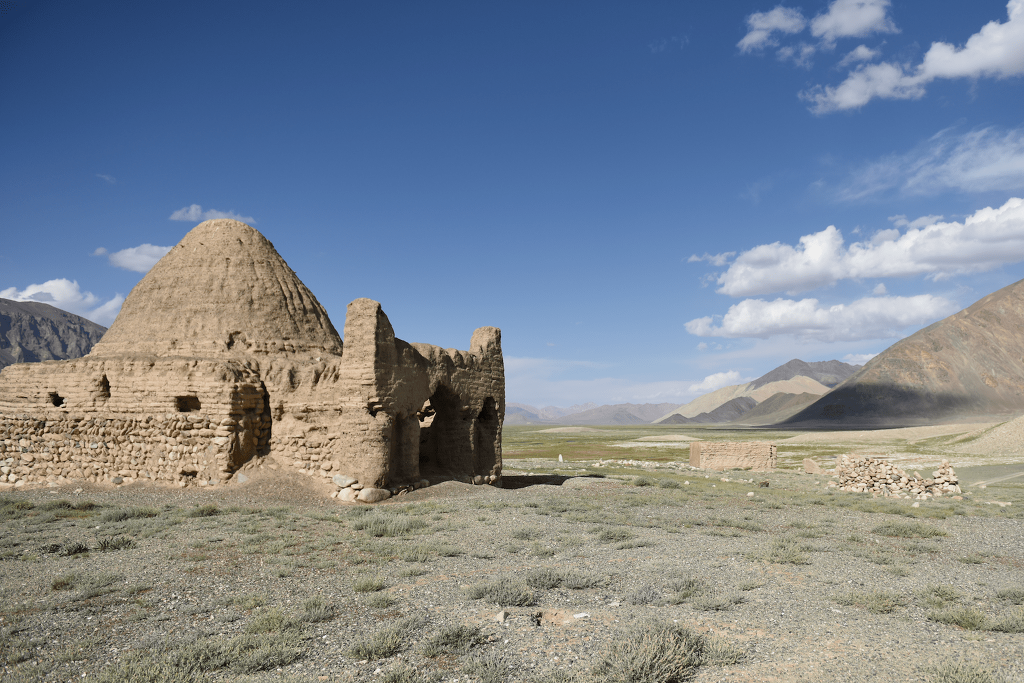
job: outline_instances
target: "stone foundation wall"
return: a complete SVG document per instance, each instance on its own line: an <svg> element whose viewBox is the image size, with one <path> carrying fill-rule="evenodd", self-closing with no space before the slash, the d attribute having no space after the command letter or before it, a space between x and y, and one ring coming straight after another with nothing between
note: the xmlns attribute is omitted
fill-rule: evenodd
<svg viewBox="0 0 1024 683"><path fill-rule="evenodd" d="M692 442L690 452L690 465L705 469L725 470L730 469L750 469L754 471L769 471L775 468L777 461L777 449L775 445L763 442Z"/></svg>

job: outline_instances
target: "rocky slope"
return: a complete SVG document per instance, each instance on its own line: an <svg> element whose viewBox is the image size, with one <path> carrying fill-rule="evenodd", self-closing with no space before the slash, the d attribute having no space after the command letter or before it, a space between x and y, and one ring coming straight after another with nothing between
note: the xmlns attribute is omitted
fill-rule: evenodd
<svg viewBox="0 0 1024 683"><path fill-rule="evenodd" d="M871 360L859 371L820 399L786 421L786 425L810 427L831 426L897 426L976 419L990 416L1020 414L1024 409L1024 287L1024 279L985 297L971 306L898 342Z"/></svg>
<svg viewBox="0 0 1024 683"><path fill-rule="evenodd" d="M40 302L18 302L0 298L0 368L16 363L20 363L77 358L86 355L104 334L106 328L81 317Z"/></svg>

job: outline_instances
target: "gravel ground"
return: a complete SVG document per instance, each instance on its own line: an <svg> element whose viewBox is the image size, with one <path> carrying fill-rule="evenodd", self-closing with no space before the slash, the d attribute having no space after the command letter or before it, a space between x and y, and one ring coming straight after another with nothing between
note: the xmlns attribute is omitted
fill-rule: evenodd
<svg viewBox="0 0 1024 683"><path fill-rule="evenodd" d="M253 468L249 483L213 489L170 489L138 484L118 488L42 489L0 492L1 658L5 680L470 681L557 681L589 672L647 624L680 624L727 646L739 662L710 661L697 668L693 681L955 681L938 670L950 661L993 672L992 681L1024 681L1024 482L1015 479L958 500L897 501L827 490L828 477L784 473L707 473L683 468L559 470L549 461L506 461L505 489L443 482L375 506L338 504L310 479ZM258 650L210 664L209 649L241 643L248 637ZM191 678L160 662L202 659L208 670ZM131 662L148 674L129 677Z"/></svg>

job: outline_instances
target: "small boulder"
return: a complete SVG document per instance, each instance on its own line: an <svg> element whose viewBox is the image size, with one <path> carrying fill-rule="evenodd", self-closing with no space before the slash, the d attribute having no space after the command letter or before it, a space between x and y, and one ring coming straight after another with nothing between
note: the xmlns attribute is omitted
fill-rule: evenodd
<svg viewBox="0 0 1024 683"><path fill-rule="evenodd" d="M337 485L342 488L347 488L353 484L357 483L357 479L346 475L338 474L332 477L332 481Z"/></svg>
<svg viewBox="0 0 1024 683"><path fill-rule="evenodd" d="M370 487L365 487L360 490L357 496L357 500L368 503L374 503L383 501L391 497L391 493L387 489L383 489Z"/></svg>

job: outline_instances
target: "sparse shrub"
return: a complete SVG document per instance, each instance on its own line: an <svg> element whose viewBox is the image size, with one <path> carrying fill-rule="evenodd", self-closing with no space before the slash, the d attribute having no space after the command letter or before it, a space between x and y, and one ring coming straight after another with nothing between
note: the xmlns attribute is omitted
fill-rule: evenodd
<svg viewBox="0 0 1024 683"><path fill-rule="evenodd" d="M82 600L89 599L114 592L113 584L118 583L122 580L121 576L113 574L102 573L91 576L85 577L75 583L82 588L82 592L75 599Z"/></svg>
<svg viewBox="0 0 1024 683"><path fill-rule="evenodd" d="M87 545L79 541L66 541L60 548L57 555L64 556L71 556L81 554L88 553L89 549Z"/></svg>
<svg viewBox="0 0 1024 683"><path fill-rule="evenodd" d="M518 529L513 531L511 535L514 539L526 541L537 539L542 535L540 531L535 529Z"/></svg>
<svg viewBox="0 0 1024 683"><path fill-rule="evenodd" d="M441 674L437 672L428 672L421 670L414 669L405 665L401 665L382 674L381 678L384 683L438 683L441 679Z"/></svg>
<svg viewBox="0 0 1024 683"><path fill-rule="evenodd" d="M610 529L605 529L598 534L598 541L605 543L621 542L635 538L635 534L627 529L621 528L612 528Z"/></svg>
<svg viewBox="0 0 1024 683"><path fill-rule="evenodd" d="M977 553L973 553L966 556L959 558L959 562L966 564L983 564L987 562L983 555Z"/></svg>
<svg viewBox="0 0 1024 683"><path fill-rule="evenodd" d="M654 623L635 628L616 641L600 658L592 672L593 676L606 683L672 683L692 680L701 665L738 661L743 655L720 641L714 641L678 624L668 623Z"/></svg>
<svg viewBox="0 0 1024 683"><path fill-rule="evenodd" d="M774 540L769 548L755 553L747 554L748 559L765 561L780 564L790 564L801 565L810 564L810 559L803 553L804 547L792 540L786 538Z"/></svg>
<svg viewBox="0 0 1024 683"><path fill-rule="evenodd" d="M508 680L509 666L503 662L499 653L493 651L471 658L462 665L462 671L479 679L480 683L504 683Z"/></svg>
<svg viewBox="0 0 1024 683"><path fill-rule="evenodd" d="M332 620L336 614L335 606L318 597L307 599L303 604L303 612L301 616L302 620L308 623L317 623Z"/></svg>
<svg viewBox="0 0 1024 683"><path fill-rule="evenodd" d="M359 640L350 647L346 653L349 657L356 659L374 660L392 656L402 650L406 645L412 633L422 628L426 623L426 618L418 615L402 619L366 638Z"/></svg>
<svg viewBox="0 0 1024 683"><path fill-rule="evenodd" d="M216 516L221 512L218 506L214 504L207 504L197 507L188 512L188 517L198 518Z"/></svg>
<svg viewBox="0 0 1024 683"><path fill-rule="evenodd" d="M385 581L380 577L373 576L375 577L364 577L357 579L353 582L353 590L356 592L373 592L383 590L386 586Z"/></svg>
<svg viewBox="0 0 1024 683"><path fill-rule="evenodd" d="M72 574L67 574L54 578L51 582L51 588L54 590L68 590L74 587L74 585L78 578L77 574L71 573Z"/></svg>
<svg viewBox="0 0 1024 683"><path fill-rule="evenodd" d="M248 594L227 599L226 604L234 606L247 611L255 609L266 604L266 597L256 594Z"/></svg>
<svg viewBox="0 0 1024 683"><path fill-rule="evenodd" d="M847 606L856 606L877 614L889 614L898 608L906 605L908 601L906 597L895 593L880 590L872 591L851 591L835 596L834 600L839 604Z"/></svg>
<svg viewBox="0 0 1024 683"><path fill-rule="evenodd" d="M1009 588L997 591L997 597L1010 602L1016 605L1024 605L1024 589L1018 588Z"/></svg>
<svg viewBox="0 0 1024 683"><path fill-rule="evenodd" d="M669 489L678 489L682 488L682 484L675 480L665 478L667 479L660 479L658 482L658 486L662 488Z"/></svg>
<svg viewBox="0 0 1024 683"><path fill-rule="evenodd" d="M984 630L988 622L988 616L976 608L972 607L953 607L942 610L935 610L929 613L927 618L931 621L957 626L966 630Z"/></svg>
<svg viewBox="0 0 1024 683"><path fill-rule="evenodd" d="M1002 679L996 676L991 669L975 664L967 663L960 661L947 661L934 669L934 683L1002 683Z"/></svg>
<svg viewBox="0 0 1024 683"><path fill-rule="evenodd" d="M756 581L745 581L737 585L737 588L742 591L749 591L754 590L761 587L766 584L762 582Z"/></svg>
<svg viewBox="0 0 1024 683"><path fill-rule="evenodd" d="M1024 633L1024 609L1018 609L1003 617L1002 618L988 624L986 630L1015 634Z"/></svg>
<svg viewBox="0 0 1024 683"><path fill-rule="evenodd" d="M541 568L527 573L524 579L526 584L533 588L545 590L558 587L562 582L563 578L561 572L553 568Z"/></svg>
<svg viewBox="0 0 1024 683"><path fill-rule="evenodd" d="M510 578L505 577L492 582L478 584L469 588L468 594L471 599L485 599L500 606L526 606L535 604L536 598L535 593L524 584Z"/></svg>
<svg viewBox="0 0 1024 683"><path fill-rule="evenodd" d="M395 604L396 600L391 596L385 593L378 592L372 594L366 601L369 606L376 609L385 609Z"/></svg>
<svg viewBox="0 0 1024 683"><path fill-rule="evenodd" d="M140 507L126 509L112 510L104 513L101 519L105 522L120 522L130 519L155 517L160 513L156 509Z"/></svg>
<svg viewBox="0 0 1024 683"><path fill-rule="evenodd" d="M485 641L479 627L473 627L460 625L446 628L426 641L421 650L422 654L427 657L435 657L445 654L464 653L469 651L472 647Z"/></svg>
<svg viewBox="0 0 1024 683"><path fill-rule="evenodd" d="M103 552L110 551L133 548L134 542L131 538L124 536L102 537L98 543L98 549Z"/></svg>
<svg viewBox="0 0 1024 683"><path fill-rule="evenodd" d="M556 553L553 549L542 545L539 543L532 543L531 546L530 552L533 556L543 558L553 557Z"/></svg>
<svg viewBox="0 0 1024 683"><path fill-rule="evenodd" d="M414 531L426 527L427 523L417 517L400 516L392 512L377 512L373 514L364 515L352 524L354 529L366 531L376 537L395 537L408 535Z"/></svg>
<svg viewBox="0 0 1024 683"><path fill-rule="evenodd" d="M579 590L604 586L608 581L607 577L595 574L581 573L570 571L566 571L562 573L562 587L574 590Z"/></svg>
<svg viewBox="0 0 1024 683"><path fill-rule="evenodd" d="M620 550L627 549L631 549L643 547L647 547L655 545L654 541L646 540L631 540L616 544L615 549Z"/></svg>
<svg viewBox="0 0 1024 683"><path fill-rule="evenodd" d="M947 535L945 531L928 525L916 522L890 522L873 528L872 533L891 537L910 538L933 538Z"/></svg>
<svg viewBox="0 0 1024 683"><path fill-rule="evenodd" d="M930 585L919 591L917 595L920 604L931 609L940 609L945 607L951 603L958 603L962 598L961 593L951 586L937 585Z"/></svg>
<svg viewBox="0 0 1024 683"><path fill-rule="evenodd" d="M662 591L658 588L652 585L643 585L633 590L625 596L626 601L634 605L644 605L661 604L663 601Z"/></svg>
<svg viewBox="0 0 1024 683"><path fill-rule="evenodd" d="M633 480L633 485L639 487L647 487L656 485L656 481L650 478L644 476L640 476Z"/></svg>
<svg viewBox="0 0 1024 683"><path fill-rule="evenodd" d="M694 596L691 602L691 606L695 609L703 611L723 611L728 609L734 605L745 602L746 598L742 595L738 593L723 594L721 593L705 593Z"/></svg>
<svg viewBox="0 0 1024 683"><path fill-rule="evenodd" d="M678 578L668 582L667 587L674 593L669 601L672 604L679 604L689 599L694 595L709 590L705 581L695 578Z"/></svg>

